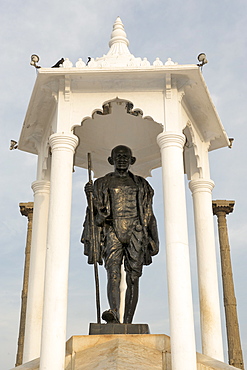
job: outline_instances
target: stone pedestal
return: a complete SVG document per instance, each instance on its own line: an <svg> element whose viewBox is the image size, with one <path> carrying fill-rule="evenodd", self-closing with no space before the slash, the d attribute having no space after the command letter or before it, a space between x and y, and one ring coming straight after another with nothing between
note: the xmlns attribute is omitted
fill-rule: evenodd
<svg viewBox="0 0 247 370"><path fill-rule="evenodd" d="M73 336L67 343L66 350L67 356L69 355L71 359L69 364L69 357L67 357L68 364L65 370L80 369L119 369L123 370L128 369L148 370L149 369L166 369L167 367L163 367L163 362L166 362L166 355L170 350L170 342L169 337L162 335L111 335Z"/></svg>
<svg viewBox="0 0 247 370"><path fill-rule="evenodd" d="M150 334L149 328L147 324L126 324L118 323L120 324L112 323L114 324L109 323L105 324L90 323L89 330L89 335L95 335L116 334Z"/></svg>
<svg viewBox="0 0 247 370"><path fill-rule="evenodd" d="M69 339L66 344L66 353L64 366L64 370L122 370L148 370L152 369L161 370L173 370L171 363L171 359L170 338L164 334L154 335L150 334L144 335L126 335L92 335L74 336ZM207 356L197 353L197 370L233 370L238 368L236 368ZM40 370L40 362L38 358L27 363L10 370ZM188 364L185 362L180 370L189 369ZM56 347L54 344L51 351L55 351ZM187 342L183 344L186 352Z"/></svg>

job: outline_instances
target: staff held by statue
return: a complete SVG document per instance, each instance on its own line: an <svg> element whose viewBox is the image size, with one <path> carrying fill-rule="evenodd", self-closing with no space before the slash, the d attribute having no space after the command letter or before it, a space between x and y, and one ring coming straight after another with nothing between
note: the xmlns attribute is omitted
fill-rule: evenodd
<svg viewBox="0 0 247 370"><path fill-rule="evenodd" d="M100 302L99 281L99 277L98 272L96 242L95 232L94 219L94 212L93 199L93 195L92 191L89 192L88 201L89 215L91 236L91 240L93 248L93 257L94 271L95 281L96 297L97 319L97 323L101 323L100 318ZM92 186L93 184L91 170L92 169L91 162L91 155L92 154L88 153L88 172L89 182Z"/></svg>

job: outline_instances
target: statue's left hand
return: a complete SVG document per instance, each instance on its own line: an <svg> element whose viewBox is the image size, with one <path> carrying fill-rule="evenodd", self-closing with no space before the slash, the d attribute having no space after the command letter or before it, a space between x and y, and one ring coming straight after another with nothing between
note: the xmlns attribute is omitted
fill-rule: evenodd
<svg viewBox="0 0 247 370"><path fill-rule="evenodd" d="M149 240L149 243L148 248L150 249L150 253L152 257L153 256L157 254L158 254L159 251L157 247L155 242L153 240Z"/></svg>
<svg viewBox="0 0 247 370"><path fill-rule="evenodd" d="M92 182L88 182L85 186L84 189L87 196L89 196L90 193L93 193L93 184Z"/></svg>

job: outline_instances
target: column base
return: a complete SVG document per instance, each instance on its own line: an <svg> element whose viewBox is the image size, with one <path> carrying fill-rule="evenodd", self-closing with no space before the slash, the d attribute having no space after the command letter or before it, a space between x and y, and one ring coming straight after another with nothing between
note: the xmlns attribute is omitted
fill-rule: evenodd
<svg viewBox="0 0 247 370"><path fill-rule="evenodd" d="M89 328L89 335L93 335L120 334L150 334L150 330L149 329L148 324L132 324L112 323L102 324L94 323L90 323Z"/></svg>

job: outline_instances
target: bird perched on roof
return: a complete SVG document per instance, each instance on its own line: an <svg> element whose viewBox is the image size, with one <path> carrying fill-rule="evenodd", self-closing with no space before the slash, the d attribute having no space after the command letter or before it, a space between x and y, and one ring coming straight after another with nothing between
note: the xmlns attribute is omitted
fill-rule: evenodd
<svg viewBox="0 0 247 370"><path fill-rule="evenodd" d="M18 144L17 141L13 140L11 140L10 144L10 148L8 149L13 150L18 148Z"/></svg>
<svg viewBox="0 0 247 370"><path fill-rule="evenodd" d="M58 68L63 64L64 60L64 58L61 58L56 64L51 67L52 68Z"/></svg>

